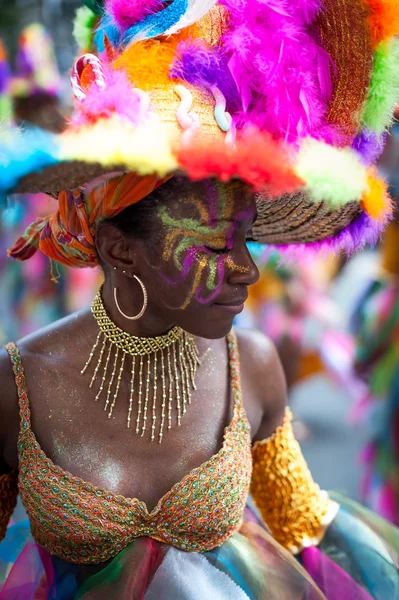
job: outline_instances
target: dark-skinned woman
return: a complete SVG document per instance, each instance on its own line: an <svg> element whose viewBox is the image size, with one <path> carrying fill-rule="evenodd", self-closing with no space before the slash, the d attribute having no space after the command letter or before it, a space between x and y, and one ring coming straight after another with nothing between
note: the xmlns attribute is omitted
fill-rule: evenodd
<svg viewBox="0 0 399 600"><path fill-rule="evenodd" d="M35 221L8 252L13 259L27 260L37 251L71 268L101 267L105 279L90 307L4 349L1 359L2 385L0 431L2 454L1 554L7 561L0 598L45 598L244 599L349 598L357 600L394 598L399 592L397 530L347 499L321 491L312 478L292 432L283 373L274 348L264 335L232 329L234 317L243 309L249 288L259 277L246 245L247 240L300 250L312 247L351 251L377 238L392 212L386 186L371 168L393 109L394 68L378 93L386 105L376 104L376 67L382 51L389 65L397 58L394 21L385 22L373 7L359 1L349 3L226 1L125 2L110 0L102 7L94 3L96 25L93 52L79 57L71 73L77 109L68 130L59 137L23 135L12 131L2 137L0 180L3 193L46 191L56 197L53 215ZM30 532L17 557L13 526L6 529L19 491L30 521ZM247 506L250 491L259 512L255 515Z"/></svg>

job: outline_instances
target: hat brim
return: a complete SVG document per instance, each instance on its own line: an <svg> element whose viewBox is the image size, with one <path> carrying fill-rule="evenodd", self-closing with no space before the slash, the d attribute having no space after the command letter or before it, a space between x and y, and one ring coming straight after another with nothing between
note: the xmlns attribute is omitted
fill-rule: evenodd
<svg viewBox="0 0 399 600"><path fill-rule="evenodd" d="M337 237L362 215L363 211L358 203L353 202L333 210L330 205L324 202L314 203L304 191L296 194L288 194L277 199L272 200L262 197L257 197L257 208L258 216L249 236L249 241L275 246L298 245L308 245Z"/></svg>
<svg viewBox="0 0 399 600"><path fill-rule="evenodd" d="M21 179L18 185L12 192L16 194L32 194L45 193L56 198L61 190L77 189L102 176L117 172L127 171L124 165L105 166L100 163L90 163L78 160L74 160L69 162L63 162L53 165L44 168L40 171L30 173Z"/></svg>
<svg viewBox="0 0 399 600"><path fill-rule="evenodd" d="M261 195L257 195L257 209L258 217L248 237L248 241L274 246L303 245L310 245L337 237L362 215L363 211L358 203L353 202L333 210L327 202L314 203L305 191L294 194L287 194L278 198L269 198ZM61 190L81 188L97 178L126 170L125 166L119 164L106 167L99 163L89 163L81 161L73 161L56 164L45 168L39 172L32 173L23 178L14 193L27 193L32 194L45 192L55 198Z"/></svg>

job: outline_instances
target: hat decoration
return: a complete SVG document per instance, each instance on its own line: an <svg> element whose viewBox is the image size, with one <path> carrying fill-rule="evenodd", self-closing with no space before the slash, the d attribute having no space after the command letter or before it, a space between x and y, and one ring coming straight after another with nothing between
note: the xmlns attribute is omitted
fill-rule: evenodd
<svg viewBox="0 0 399 600"><path fill-rule="evenodd" d="M103 3L86 0L75 25L84 54L77 60L72 73L72 85L77 107L69 128L60 136L42 137L39 145L33 135L21 144L21 134L12 133L1 142L2 163L8 170L3 180L0 166L0 185L3 193L12 190L57 192L81 187L105 173L133 172L141 176L157 175L160 179L181 172L194 180L214 176L225 182L236 177L252 185L258 195L258 220L251 234L253 240L274 245L309 245L350 252L367 242L375 242L392 212L385 182L379 178L373 165L384 147L384 139L399 99L399 16L394 0L224 0L107 0Z"/></svg>

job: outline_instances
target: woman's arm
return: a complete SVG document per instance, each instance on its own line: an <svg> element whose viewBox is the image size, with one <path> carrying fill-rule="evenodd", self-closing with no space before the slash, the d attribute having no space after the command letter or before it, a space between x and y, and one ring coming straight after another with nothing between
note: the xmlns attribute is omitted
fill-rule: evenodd
<svg viewBox="0 0 399 600"><path fill-rule="evenodd" d="M19 427L19 416L17 392L11 366L10 359L7 352L3 349L0 352L0 540L4 538L7 530L8 523L16 505L18 490L17 479L18 475L17 466L18 462L17 455L17 443Z"/></svg>
<svg viewBox="0 0 399 600"><path fill-rule="evenodd" d="M286 408L286 387L281 365L276 350L266 337L258 333L250 332L242 334L239 338L243 379L243 392L246 399L244 384L253 401L248 403L248 409L252 411L255 404L260 410L259 425L253 437L253 469L251 485L251 494L265 522L276 540L293 553L297 553L307 546L319 544L327 527L335 517L338 507L318 485L314 482L298 443L295 439L292 428L290 410Z"/></svg>

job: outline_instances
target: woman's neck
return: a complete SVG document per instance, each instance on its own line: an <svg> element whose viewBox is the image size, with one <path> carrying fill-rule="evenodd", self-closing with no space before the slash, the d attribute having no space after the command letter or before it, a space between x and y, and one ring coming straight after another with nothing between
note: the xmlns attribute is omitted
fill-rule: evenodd
<svg viewBox="0 0 399 600"><path fill-rule="evenodd" d="M110 283L105 282L102 291L102 300L107 313L111 320L121 329L127 333L139 337L154 337L166 334L176 324L171 321L167 320L157 312L151 310L151 304L148 305L144 315L139 320L130 320L124 317L118 309L115 302L114 295L114 289ZM137 293L134 293L130 287L117 289L118 303L125 314L133 316L139 314L143 304L143 297L139 287L136 283L137 289Z"/></svg>

